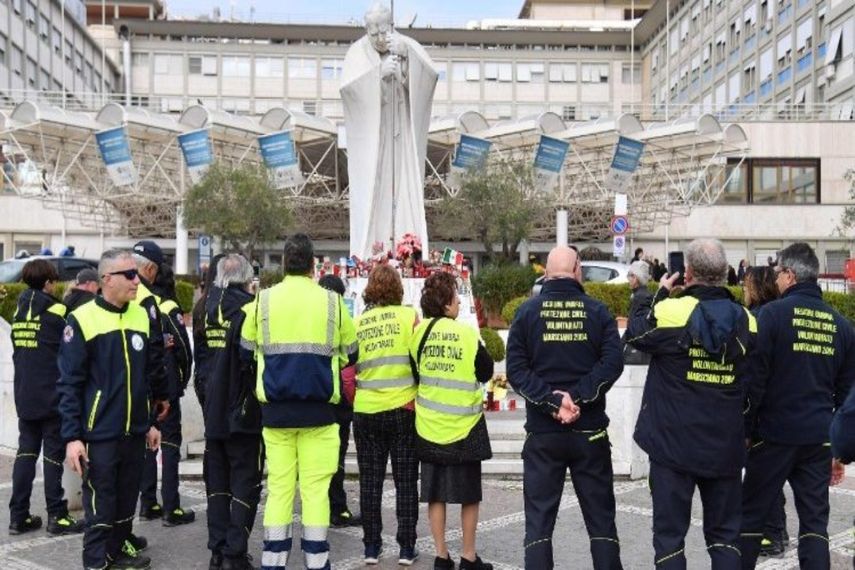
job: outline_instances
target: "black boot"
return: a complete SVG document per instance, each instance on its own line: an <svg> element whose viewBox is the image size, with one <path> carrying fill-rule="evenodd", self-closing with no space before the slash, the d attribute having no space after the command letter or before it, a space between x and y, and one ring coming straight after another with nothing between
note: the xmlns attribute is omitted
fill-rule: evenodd
<svg viewBox="0 0 855 570"><path fill-rule="evenodd" d="M461 557L459 569L461 570L493 570L493 564L485 563L476 555L475 561L471 561L465 558Z"/></svg>
<svg viewBox="0 0 855 570"><path fill-rule="evenodd" d="M223 555L218 552L213 552L209 564L209 570L221 570L223 562Z"/></svg>
<svg viewBox="0 0 855 570"><path fill-rule="evenodd" d="M9 533L12 535L17 535L36 530L42 527L42 520L40 516L30 514L22 520L10 522L9 529Z"/></svg>
<svg viewBox="0 0 855 570"><path fill-rule="evenodd" d="M448 555L447 553L446 558L435 557L434 562L434 570L455 570L456 566L449 553Z"/></svg>

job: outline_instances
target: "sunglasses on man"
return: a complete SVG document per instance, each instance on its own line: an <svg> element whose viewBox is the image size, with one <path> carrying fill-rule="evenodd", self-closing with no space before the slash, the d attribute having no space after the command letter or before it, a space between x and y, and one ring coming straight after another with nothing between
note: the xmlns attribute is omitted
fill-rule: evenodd
<svg viewBox="0 0 855 570"><path fill-rule="evenodd" d="M109 272L104 275L121 275L127 279L128 281L132 281L137 278L139 274L137 269L130 269L126 270L119 271Z"/></svg>

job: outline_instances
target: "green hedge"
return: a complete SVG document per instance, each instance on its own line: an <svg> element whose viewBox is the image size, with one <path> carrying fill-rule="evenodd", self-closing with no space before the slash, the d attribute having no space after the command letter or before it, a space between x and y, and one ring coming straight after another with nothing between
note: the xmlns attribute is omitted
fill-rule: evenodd
<svg viewBox="0 0 855 570"><path fill-rule="evenodd" d="M481 337L484 341L485 347L494 362L499 362L505 359L505 344L498 332L490 328L480 328Z"/></svg>
<svg viewBox="0 0 855 570"><path fill-rule="evenodd" d="M187 313L192 312L194 301L195 290L196 286L191 282L181 280L176 282L176 294L177 300L182 312Z"/></svg>
<svg viewBox="0 0 855 570"><path fill-rule="evenodd" d="M479 298L485 311L489 313L499 313L507 302L516 297L528 295L532 288L537 274L529 264L524 266L517 264L505 263L507 264L489 265L481 269L474 277L472 281L472 289L475 296Z"/></svg>
<svg viewBox="0 0 855 570"><path fill-rule="evenodd" d="M8 284L0 284L0 317L9 322L11 322L17 306L17 300L20 295L27 287L22 283L12 283ZM179 305L184 313L188 313L192 311L195 288L193 284L182 281L176 282L176 293ZM61 300L65 290L65 283L59 283L54 295Z"/></svg>
<svg viewBox="0 0 855 570"><path fill-rule="evenodd" d="M501 315L503 320L510 326L519 308L529 297L527 296L519 296L521 297L516 297L507 302L502 309Z"/></svg>

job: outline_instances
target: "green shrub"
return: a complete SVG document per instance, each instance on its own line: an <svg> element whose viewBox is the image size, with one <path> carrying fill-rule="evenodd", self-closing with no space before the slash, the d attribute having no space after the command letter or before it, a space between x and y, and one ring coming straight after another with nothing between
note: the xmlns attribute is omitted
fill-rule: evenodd
<svg viewBox="0 0 855 570"><path fill-rule="evenodd" d="M489 265L481 269L474 277L472 281L472 288L474 295L480 299L485 311L489 313L499 313L507 302L516 297L527 295L531 290L537 275L533 268L529 265L522 265L507 263Z"/></svg>
<svg viewBox="0 0 855 570"><path fill-rule="evenodd" d="M486 348L491 357L494 362L499 362L505 359L505 344L501 337L496 330L489 328L481 328L480 332Z"/></svg>
<svg viewBox="0 0 855 570"><path fill-rule="evenodd" d="M502 309L501 315L503 320L509 325L511 324L519 308L530 297L526 296L519 296L521 297L516 297L507 302Z"/></svg>
<svg viewBox="0 0 855 570"><path fill-rule="evenodd" d="M192 311L194 301L195 285L191 282L182 280L178 280L176 283L176 297L182 312L187 313L193 312Z"/></svg>
<svg viewBox="0 0 855 570"><path fill-rule="evenodd" d="M265 289L273 286L281 282L284 277L284 273L281 271L263 271L259 279L260 288Z"/></svg>

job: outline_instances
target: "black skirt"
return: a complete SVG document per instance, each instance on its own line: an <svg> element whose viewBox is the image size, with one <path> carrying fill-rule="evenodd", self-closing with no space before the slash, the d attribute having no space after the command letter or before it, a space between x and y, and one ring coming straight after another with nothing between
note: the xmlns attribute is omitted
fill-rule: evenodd
<svg viewBox="0 0 855 570"><path fill-rule="evenodd" d="M420 501L424 503L438 502L464 505L482 502L482 495L481 474L482 470L480 461L451 465L442 465L426 462L421 462L421 478Z"/></svg>

